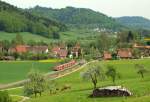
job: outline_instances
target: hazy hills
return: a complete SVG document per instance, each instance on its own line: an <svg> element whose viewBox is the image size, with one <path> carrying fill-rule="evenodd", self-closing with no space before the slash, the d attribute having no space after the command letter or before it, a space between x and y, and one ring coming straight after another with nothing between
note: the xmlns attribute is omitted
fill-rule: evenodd
<svg viewBox="0 0 150 102"><path fill-rule="evenodd" d="M89 26L94 28L95 27L110 29L120 29L118 28L123 27L117 22L116 21L116 20L111 17L109 17L106 15L99 12L94 11L90 9L82 8L66 7L67 8L57 9L48 8L44 7L36 6L36 7L29 9L26 10L35 15L41 16L39 17L43 16L47 18L53 19L59 21L60 21L66 24L81 26Z"/></svg>
<svg viewBox="0 0 150 102"><path fill-rule="evenodd" d="M128 16L124 16L126 17L121 17L116 19L118 22L125 26L138 29L145 29L150 30L150 20L143 17L137 16L130 17Z"/></svg>

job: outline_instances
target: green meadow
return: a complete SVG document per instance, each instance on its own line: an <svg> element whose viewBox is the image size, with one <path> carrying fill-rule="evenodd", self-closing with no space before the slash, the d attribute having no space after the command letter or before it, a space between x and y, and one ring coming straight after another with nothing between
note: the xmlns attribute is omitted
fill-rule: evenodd
<svg viewBox="0 0 150 102"><path fill-rule="evenodd" d="M15 38L17 34L20 34L23 38L24 42L29 42L31 41L40 42L42 41L49 44L51 42L56 42L60 40L60 41L77 40L83 42L88 42L94 40L99 33L94 32L89 30L79 30L73 29L68 31L62 32L60 32L60 39L58 40L50 38L48 38L35 34L34 34L27 32L10 33L4 32L0 32L0 41L2 40L6 40L10 41Z"/></svg>
<svg viewBox="0 0 150 102"><path fill-rule="evenodd" d="M7 62L3 61L1 62L0 63L0 84L4 84L18 81L23 80L27 78L27 73L33 69L36 69L43 73L46 73L52 71L53 66L57 63L55 62L46 62L30 61L5 61Z"/></svg>
<svg viewBox="0 0 150 102"><path fill-rule="evenodd" d="M49 94L49 92L44 92L42 96L40 97L34 98L34 96L29 100L26 102L150 102L150 73L145 74L145 78L143 80L137 73L137 71L134 66L136 65L134 64L140 64L144 65L150 72L150 59L144 59L140 60L125 60L107 61L103 61L92 63L95 64L100 64L104 67L104 71L106 70L106 66L108 65L112 65L115 66L117 71L121 74L121 78L116 80L116 85L121 85L125 87L130 90L133 94L133 96L129 97L107 97L95 98L91 98L87 97L92 93L92 90L93 86L91 82L83 81L83 79L81 77L81 72L82 72L88 68L86 67L81 70L69 75L56 80L55 81L57 85L56 87L60 88L66 84L71 86L71 89L69 89L64 91L60 91L55 94ZM108 78L104 78L106 79L102 81L99 81L98 86L98 87L109 86L107 85L112 85L112 81ZM9 91L11 95L12 94L14 93L19 95L23 95L22 89L16 89Z"/></svg>

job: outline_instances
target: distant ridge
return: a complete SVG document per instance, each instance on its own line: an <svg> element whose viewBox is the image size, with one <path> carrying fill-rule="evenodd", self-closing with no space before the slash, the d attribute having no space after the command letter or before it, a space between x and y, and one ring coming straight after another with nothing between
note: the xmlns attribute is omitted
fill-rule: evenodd
<svg viewBox="0 0 150 102"><path fill-rule="evenodd" d="M122 27L116 20L111 17L109 17L106 15L99 12L94 11L90 9L82 8L68 7L60 9L55 9L43 7L37 6L36 7L29 9L26 10L35 15L36 15L40 16L41 18L41 16L52 19L63 22L63 23L71 25L84 26L97 27L109 29L120 29Z"/></svg>
<svg viewBox="0 0 150 102"><path fill-rule="evenodd" d="M138 16L123 16L125 17L120 17L115 19L120 23L125 26L134 28L139 29L145 29L150 30L150 20L146 18Z"/></svg>

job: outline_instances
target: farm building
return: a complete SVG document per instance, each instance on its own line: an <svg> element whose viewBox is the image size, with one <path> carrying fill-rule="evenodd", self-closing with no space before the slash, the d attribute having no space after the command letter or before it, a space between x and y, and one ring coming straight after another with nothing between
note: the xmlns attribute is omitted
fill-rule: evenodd
<svg viewBox="0 0 150 102"><path fill-rule="evenodd" d="M146 45L147 46L135 44L134 43L133 48L137 48L138 49L142 52L142 56L150 56L150 46Z"/></svg>
<svg viewBox="0 0 150 102"><path fill-rule="evenodd" d="M63 46L59 46L61 47L57 46L53 48L52 51L55 55L57 57L62 58L62 59L67 57L68 53L67 47Z"/></svg>
<svg viewBox="0 0 150 102"><path fill-rule="evenodd" d="M27 48L28 52L35 53L48 53L49 52L48 47L49 46L31 46Z"/></svg>
<svg viewBox="0 0 150 102"><path fill-rule="evenodd" d="M127 48L129 49L118 49L117 52L117 57L123 59L128 59L132 58L132 53L131 49Z"/></svg>
<svg viewBox="0 0 150 102"><path fill-rule="evenodd" d="M35 46L21 45L16 45L18 46L9 48L8 52L11 53L16 53L14 52L19 53L24 53L28 52L33 53L48 53L49 49L48 51L48 46Z"/></svg>
<svg viewBox="0 0 150 102"><path fill-rule="evenodd" d="M111 53L110 53L106 51L104 51L103 58L105 60L111 60L112 58L112 57Z"/></svg>
<svg viewBox="0 0 150 102"><path fill-rule="evenodd" d="M77 44L72 48L71 53L72 55L76 57L80 57L79 56L81 52L81 48L79 44Z"/></svg>

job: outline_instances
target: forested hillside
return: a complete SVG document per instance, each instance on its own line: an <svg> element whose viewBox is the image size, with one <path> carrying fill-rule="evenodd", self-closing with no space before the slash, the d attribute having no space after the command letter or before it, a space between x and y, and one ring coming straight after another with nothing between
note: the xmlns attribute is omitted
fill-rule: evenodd
<svg viewBox="0 0 150 102"><path fill-rule="evenodd" d="M65 30L66 28L67 27L63 24L49 19L48 18L40 17L34 15L34 16L28 12L26 12L23 10L13 6L4 2L0 1L0 31L11 32L29 32L40 35L47 37L51 37L54 33Z"/></svg>
<svg viewBox="0 0 150 102"><path fill-rule="evenodd" d="M41 17L43 16L47 18L50 18L55 20L60 21L67 24L81 26L89 26L94 28L95 27L110 29L118 29L122 27L120 24L115 21L116 20L103 14L99 12L94 11L90 9L80 8L68 7L60 9L55 9L43 7L37 6L36 7L29 9L26 10L34 14L35 15L37 15Z"/></svg>
<svg viewBox="0 0 150 102"><path fill-rule="evenodd" d="M141 29L145 29L150 30L150 20L143 17L139 17L139 16L132 17L126 16L127 17L123 17L117 18L117 22L118 20L120 24L121 22L122 25L134 28Z"/></svg>

